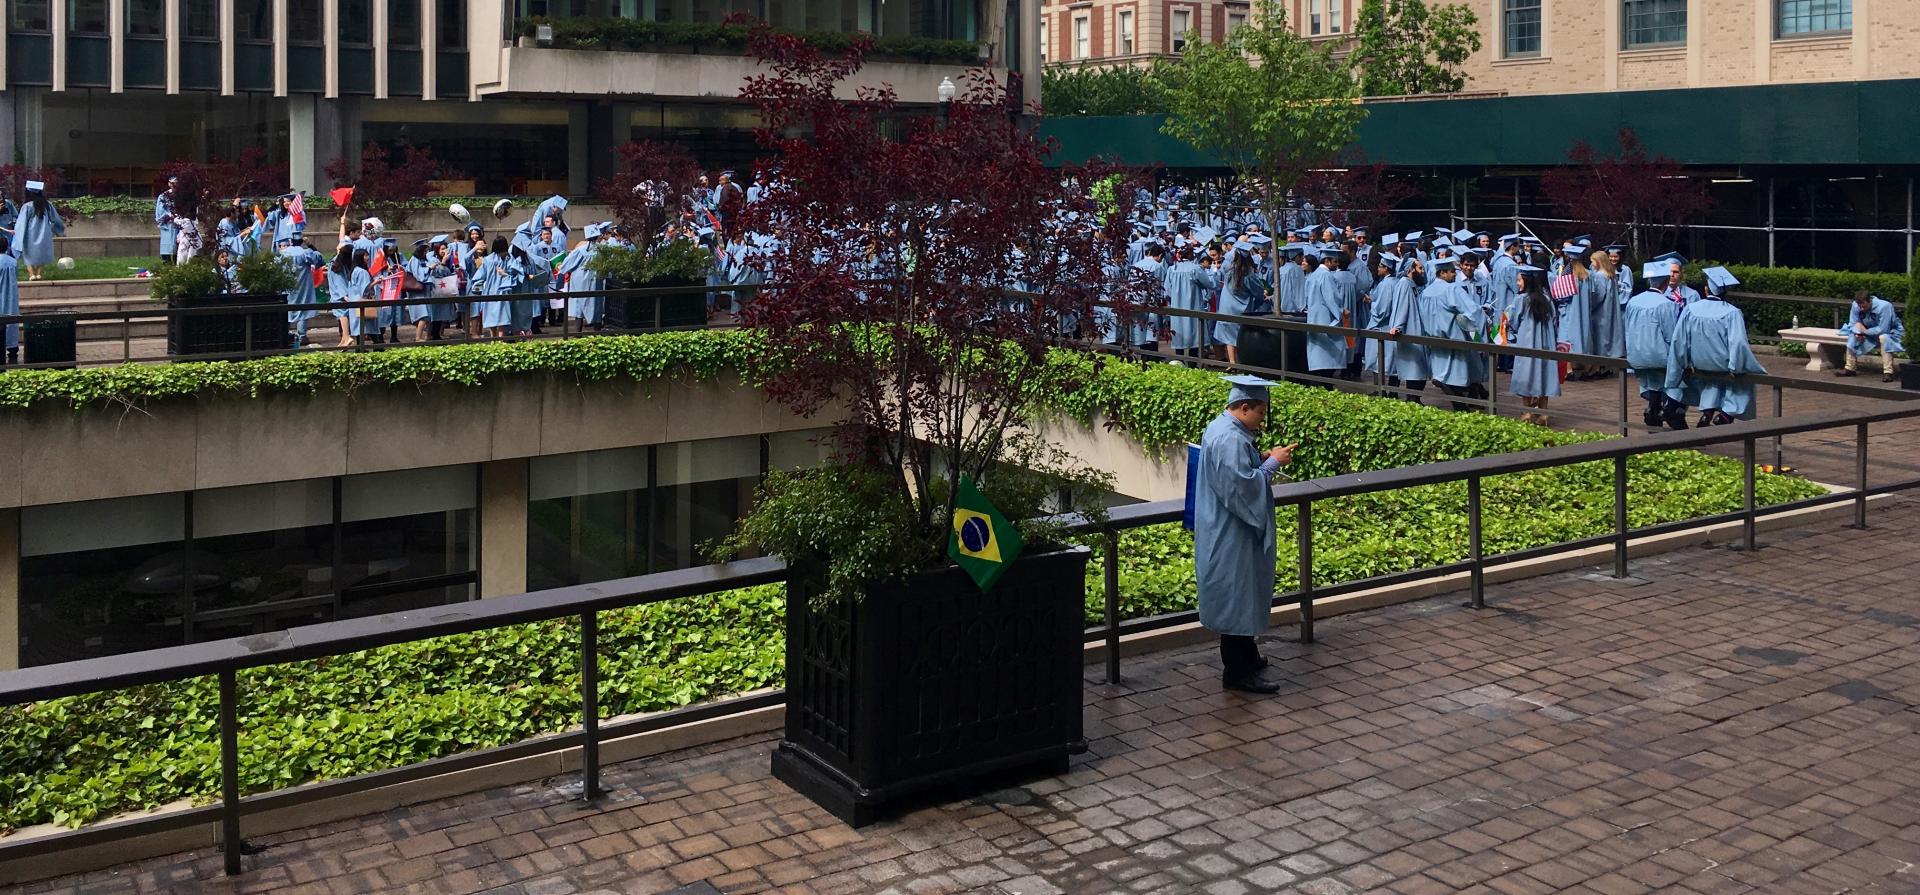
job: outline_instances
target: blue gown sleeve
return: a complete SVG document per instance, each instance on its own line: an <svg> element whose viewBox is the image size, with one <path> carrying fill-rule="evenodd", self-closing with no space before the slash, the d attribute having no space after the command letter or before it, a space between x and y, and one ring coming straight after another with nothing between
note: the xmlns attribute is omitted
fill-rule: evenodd
<svg viewBox="0 0 1920 895"><path fill-rule="evenodd" d="M1227 450L1216 442L1215 449L1204 452L1207 458L1205 470L1212 491L1219 495L1232 517L1257 530L1261 530L1266 523L1259 513L1263 510L1271 514L1271 492L1266 473L1260 467L1240 468L1236 457L1228 455L1240 452Z"/></svg>

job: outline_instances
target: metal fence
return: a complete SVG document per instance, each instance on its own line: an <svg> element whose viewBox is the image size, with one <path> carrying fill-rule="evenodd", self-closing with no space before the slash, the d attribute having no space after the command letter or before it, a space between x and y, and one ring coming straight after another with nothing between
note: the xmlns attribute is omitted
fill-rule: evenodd
<svg viewBox="0 0 1920 895"><path fill-rule="evenodd" d="M582 750L582 792L589 801L601 794L599 747L604 740L777 705L783 694L771 691L602 726L598 715L597 614L604 611L785 580L788 571L777 559L754 559L409 612L300 627L277 633L195 644L0 673L0 707L209 675L219 676L220 803L151 817L115 821L0 847L0 862L220 821L226 873L241 872L243 816L576 746ZM1711 524L1740 522L1744 549L1754 550L1758 520L1803 509L1852 502L1854 526L1865 527L1868 497L1920 487L1920 476L1873 484L1868 481L1868 432L1872 424L1920 419L1920 405L1907 402L1868 412L1825 412L1740 425L1600 441L1282 484L1272 488L1273 503L1295 513L1299 588L1273 597L1273 606L1298 606L1300 640L1313 641L1315 602L1366 589L1466 572L1471 606L1484 607L1487 568L1598 546L1612 545L1614 575L1627 575L1629 541ZM335 656L389 645L510 625L564 618L579 619L582 723L580 729L349 778L242 796L239 788L238 671L245 669ZM1464 481L1468 491L1468 558L1462 561L1347 582L1314 581L1314 504L1342 497ZM1491 477L1537 469L1611 461L1614 488L1613 527L1608 534L1488 556L1481 537L1482 483ZM1627 460L1636 455L1739 444L1744 465L1742 510L1639 528L1629 527ZM1763 440L1838 429L1855 432L1858 479L1850 489L1766 508L1755 503L1756 447ZM1105 642L1107 681L1121 679L1121 640L1124 635L1196 622L1193 610L1131 620L1119 618L1118 532L1181 520L1182 501L1165 501L1116 508L1104 526L1078 525L1080 534L1105 539L1104 624L1086 631L1087 643ZM1406 342L1429 344L1441 341L1401 337Z"/></svg>

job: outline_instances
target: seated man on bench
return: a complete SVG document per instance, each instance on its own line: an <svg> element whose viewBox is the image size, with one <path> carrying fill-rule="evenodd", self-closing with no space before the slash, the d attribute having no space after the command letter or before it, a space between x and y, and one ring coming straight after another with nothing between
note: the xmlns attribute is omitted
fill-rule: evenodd
<svg viewBox="0 0 1920 895"><path fill-rule="evenodd" d="M1894 354L1903 350L1904 324L1894 310L1891 302L1862 290L1856 293L1847 324L1839 330L1839 334L1847 338L1845 367L1835 376L1848 377L1857 376L1858 357L1878 351L1882 354L1883 381L1891 382L1895 379L1896 363Z"/></svg>

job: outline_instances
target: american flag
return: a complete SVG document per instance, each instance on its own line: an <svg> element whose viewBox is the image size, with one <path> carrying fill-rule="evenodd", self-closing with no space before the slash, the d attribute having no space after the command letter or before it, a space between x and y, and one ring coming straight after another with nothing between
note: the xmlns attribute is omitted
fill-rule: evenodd
<svg viewBox="0 0 1920 895"><path fill-rule="evenodd" d="M295 191L289 206L290 219L297 225L304 225L306 218L304 207L304 192Z"/></svg>
<svg viewBox="0 0 1920 895"><path fill-rule="evenodd" d="M1563 273L1553 279L1551 286L1550 293L1555 299L1567 299L1573 297L1578 292L1578 286L1575 276L1571 273Z"/></svg>

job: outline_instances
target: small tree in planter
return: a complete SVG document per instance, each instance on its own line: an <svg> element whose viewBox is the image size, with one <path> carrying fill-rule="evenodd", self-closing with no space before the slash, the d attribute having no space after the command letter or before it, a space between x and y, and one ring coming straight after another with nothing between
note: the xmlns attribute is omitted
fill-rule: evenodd
<svg viewBox="0 0 1920 895"><path fill-rule="evenodd" d="M752 52L771 72L750 79L742 94L761 109L770 186L745 213L746 228L773 237L765 262L770 286L740 314L767 359L766 392L800 414L839 412L837 461L813 472L773 476L721 556L759 547L784 556L795 570L788 596L787 735L774 760L775 773L849 823L863 824L902 796L1016 767L1064 765L1082 747L1080 662L1085 552L1059 548L1058 532L1028 518L1044 514L1049 490L1089 502L1101 479L1020 433L1040 394L1082 384L1047 363L1049 349L1111 295L1127 311L1132 297L1102 274L1116 244L1039 142L1007 114L1006 88L981 71L972 73L944 116L881 127L897 111L890 88L863 89L854 101L837 100L834 87L858 70L871 40L861 36L845 56L828 57L794 38L760 29Z"/></svg>
<svg viewBox="0 0 1920 895"><path fill-rule="evenodd" d="M713 254L691 239L671 239L655 247L600 248L588 263L588 268L600 276L609 288L633 288L699 285L714 262ZM621 329L699 325L705 321L705 298L703 293L690 292L685 294L607 298L603 319L607 327Z"/></svg>

